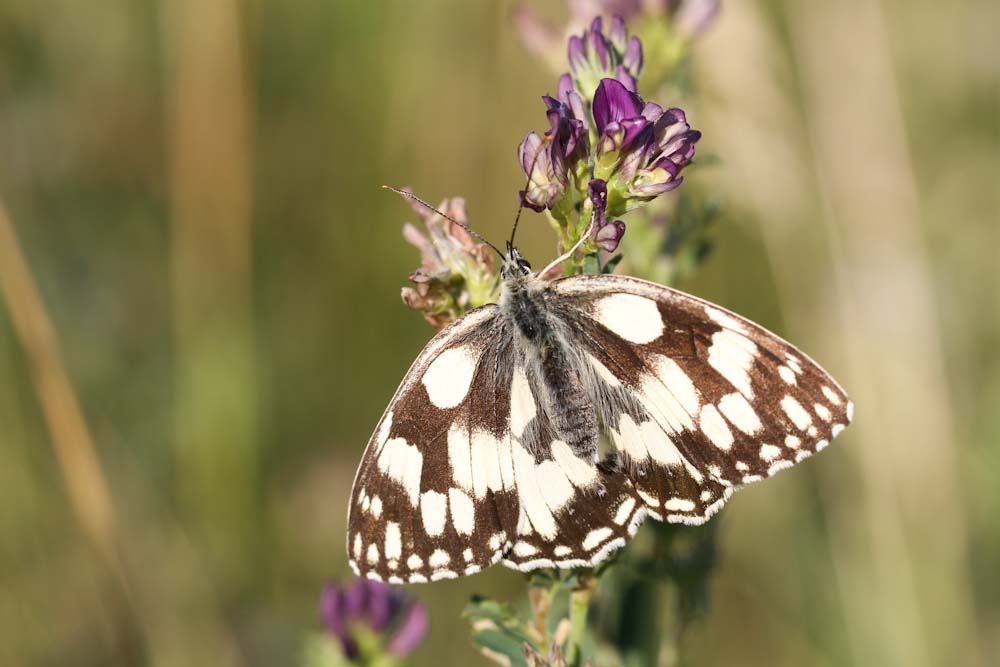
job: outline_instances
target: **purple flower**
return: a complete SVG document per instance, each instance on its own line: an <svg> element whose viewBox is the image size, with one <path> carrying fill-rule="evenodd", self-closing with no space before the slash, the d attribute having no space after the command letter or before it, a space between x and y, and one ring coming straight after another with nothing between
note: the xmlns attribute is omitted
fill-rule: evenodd
<svg viewBox="0 0 1000 667"><path fill-rule="evenodd" d="M592 239L597 246L603 250L610 253L616 250L625 232L625 223L619 219L608 223L606 212L607 208L607 185L605 181L599 179L595 179L589 182L588 194L593 210L594 221Z"/></svg>
<svg viewBox="0 0 1000 667"><path fill-rule="evenodd" d="M564 180L556 172L551 155L550 144L535 132L530 132L519 146L518 153L520 163L528 179L527 189L519 194L525 206L539 212L552 207L555 201L564 188Z"/></svg>
<svg viewBox="0 0 1000 667"><path fill-rule="evenodd" d="M579 96L568 81L568 76L560 80L557 99L547 95L542 98L547 107L547 116L550 126L543 138L533 132L529 133L519 146L519 159L525 174L529 178L528 189L520 194L526 206L538 212L552 208L571 182L575 182L578 170L586 163L589 147L587 128L583 120L583 106Z"/></svg>
<svg viewBox="0 0 1000 667"><path fill-rule="evenodd" d="M581 35L574 35L569 40L567 48L571 74L578 90L586 92L592 91L602 78L615 78L630 90L636 91L636 81L642 69L643 61L642 45L637 37L628 35L623 19L617 15L612 18L611 27L607 35L603 31L603 19L599 16L594 19L587 30Z"/></svg>
<svg viewBox="0 0 1000 667"><path fill-rule="evenodd" d="M525 0L515 5L513 16L521 40L528 50L542 59L557 73L563 69L564 44L567 35L571 36L571 58L587 64L584 71L573 71L581 91L593 91L598 79L605 77L617 78L634 91L643 53L638 41L628 37L624 29L624 23L639 22L647 26L663 24L663 28L658 28L656 71L671 69L677 65L671 53L676 51L678 56L685 54L689 43L702 35L715 21L721 7L721 0L567 0L569 19L564 26L558 27L546 20ZM601 15L615 17L602 45L593 36L593 18ZM611 66L614 49L621 61L621 68Z"/></svg>
<svg viewBox="0 0 1000 667"><path fill-rule="evenodd" d="M602 79L595 92L592 110L598 137L597 154L598 158L612 152L616 153L631 146L636 139L649 127L651 121L642 114L644 105L640 97L615 79Z"/></svg>
<svg viewBox="0 0 1000 667"><path fill-rule="evenodd" d="M695 151L695 143L700 139L701 133L691 129L682 110L674 108L664 110L656 103L644 103L640 97L615 79L602 79L594 96L593 115L598 137L595 176L605 179L622 192L622 196L648 199L678 187L682 181L681 170L692 161Z"/></svg>
<svg viewBox="0 0 1000 667"><path fill-rule="evenodd" d="M354 636L362 627L366 632L383 638L382 652L394 655L405 655L416 649L422 642L428 631L429 621L426 608L419 602L411 601L405 597L401 590L384 583L370 580L358 580L349 586L327 585L322 594L320 604L320 615L324 626L339 642L344 655L351 659L358 657L360 648Z"/></svg>

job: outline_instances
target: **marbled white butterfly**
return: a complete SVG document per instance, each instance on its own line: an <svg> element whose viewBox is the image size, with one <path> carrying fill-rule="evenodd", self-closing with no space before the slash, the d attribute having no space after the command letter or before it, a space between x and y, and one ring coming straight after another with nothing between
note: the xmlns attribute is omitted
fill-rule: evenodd
<svg viewBox="0 0 1000 667"><path fill-rule="evenodd" d="M634 278L615 275L581 275L546 281L547 269L535 274L512 244L508 243L499 302L471 310L434 337L414 362L388 406L367 447L355 479L348 517L348 553L355 574L392 583L423 582L472 574L499 561L518 570L594 566L622 547L647 516L672 523L700 524L710 519L739 487L770 476L824 448L851 421L853 407L842 388L817 364L775 334L718 306L676 290Z"/></svg>

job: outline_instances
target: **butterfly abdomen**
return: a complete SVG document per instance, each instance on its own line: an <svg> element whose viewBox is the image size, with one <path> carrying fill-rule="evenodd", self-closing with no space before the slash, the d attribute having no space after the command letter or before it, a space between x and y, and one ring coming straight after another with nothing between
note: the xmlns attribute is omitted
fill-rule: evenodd
<svg viewBox="0 0 1000 667"><path fill-rule="evenodd" d="M527 276L505 282L501 308L505 315L512 320L520 336L525 358L530 361L528 372L533 375L542 390L540 398L546 402L546 408L556 434L583 460L595 460L599 432L595 409L579 375L570 361L571 355L566 339L546 302L546 283Z"/></svg>

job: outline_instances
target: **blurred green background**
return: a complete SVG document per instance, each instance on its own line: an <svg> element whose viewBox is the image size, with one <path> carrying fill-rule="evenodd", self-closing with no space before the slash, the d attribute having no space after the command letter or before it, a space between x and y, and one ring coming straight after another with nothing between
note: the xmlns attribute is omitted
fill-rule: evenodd
<svg viewBox="0 0 1000 667"><path fill-rule="evenodd" d="M539 95L555 90L555 77L520 45L508 2L102 0L98 2L0 1L0 195L57 335L63 364L53 364L43 322L16 322L11 304L30 304L31 286L16 280L11 236L0 235L6 301L0 309L0 663L7 665L296 665L305 633L318 629L317 602L324 581L345 577L344 526L350 484L367 437L408 365L433 331L399 302L398 291L418 259L398 233L412 212L379 184L409 185L429 200L464 194L474 226L496 240L509 230L522 177L514 153L525 132L546 127ZM721 561L712 581L712 610L684 639L686 665L983 665L1000 663L1000 44L1000 8L991 0L824 0L731 2L694 50L695 99L684 104L715 164L687 176L727 201L726 216L715 228L717 252L683 288L743 313L793 340L840 379L857 403L856 424L826 453L738 495L720 517ZM431 607L432 633L412 665L486 664L473 650L459 612L473 591L516 602L525 590L519 574L498 568L471 578L410 589ZM520 244L536 264L552 255L554 241L540 218L527 218ZM59 382L63 368L75 391L86 427ZM566 10L550 1L539 8L557 20Z"/></svg>

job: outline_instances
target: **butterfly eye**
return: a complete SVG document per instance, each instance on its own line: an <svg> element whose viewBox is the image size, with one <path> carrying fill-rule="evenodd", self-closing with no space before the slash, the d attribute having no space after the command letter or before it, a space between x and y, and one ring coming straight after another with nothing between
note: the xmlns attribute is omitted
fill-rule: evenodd
<svg viewBox="0 0 1000 667"><path fill-rule="evenodd" d="M518 256L517 259L517 263L519 267L526 274L531 272L531 266L529 262L522 257Z"/></svg>

